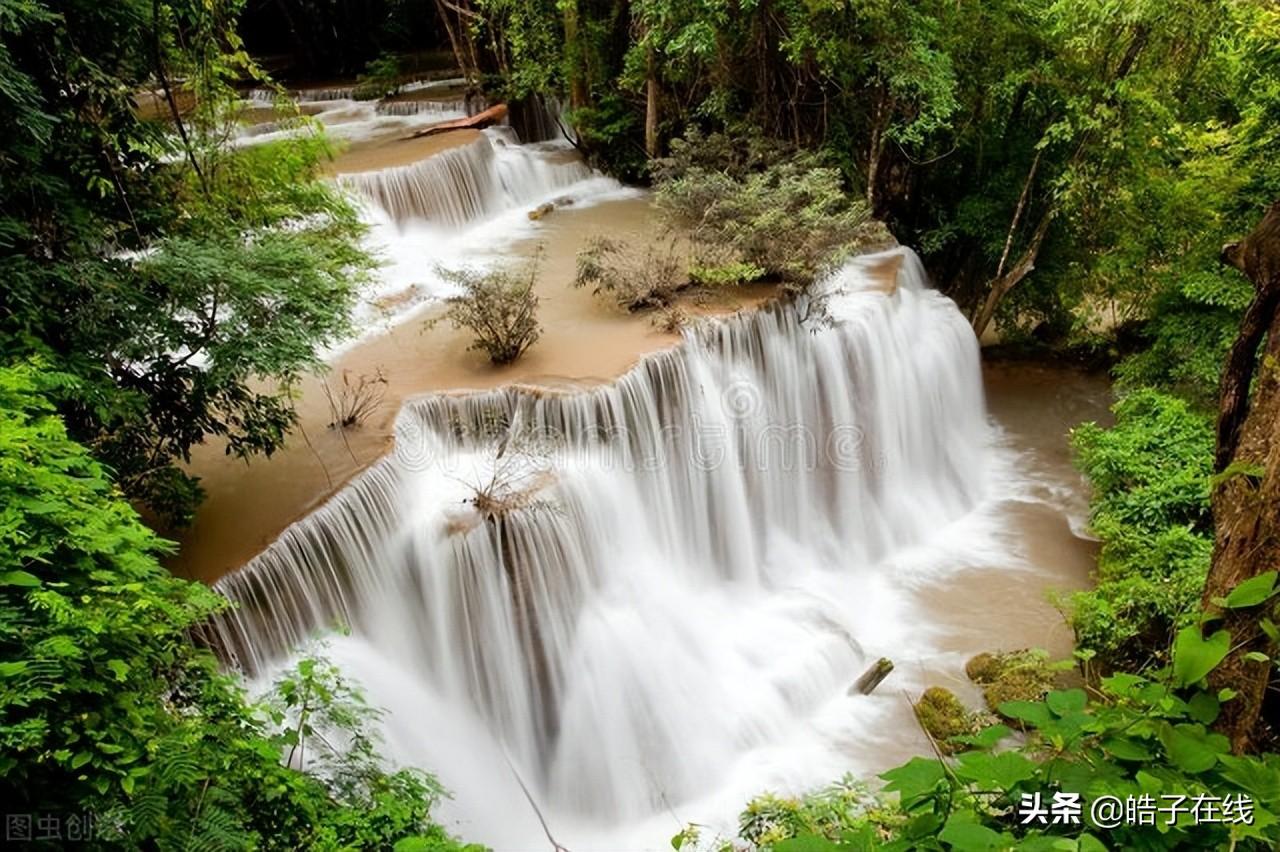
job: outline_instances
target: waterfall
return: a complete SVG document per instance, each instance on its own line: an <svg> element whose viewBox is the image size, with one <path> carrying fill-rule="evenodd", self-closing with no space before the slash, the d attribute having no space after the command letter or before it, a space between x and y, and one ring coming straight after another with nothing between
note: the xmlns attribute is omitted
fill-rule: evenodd
<svg viewBox="0 0 1280 852"><path fill-rule="evenodd" d="M610 827L655 816L717 790L743 765L756 771L799 730L812 728L830 701L872 702L844 692L869 661L863 647L900 620L876 598L892 556L927 543L983 499L989 442L976 341L954 303L930 289L916 255L898 250L850 262L823 284L824 297L813 304L775 306L700 326L672 350L650 356L613 384L566 393L525 388L423 397L400 412L394 452L216 588L239 606L211 626L219 649L248 673L263 672L313 634L343 623L352 631L353 676L372 680L372 701L390 707L391 742L399 760L425 765L458 791L459 806L473 814L472 838L515 825L524 801L497 792L509 770L482 757L501 751L549 812ZM476 790L455 779L481 764L487 774ZM877 272L887 263L901 266L894 281ZM837 758L849 743L822 746ZM479 146L458 157L487 157ZM466 757L441 761L443 748Z"/></svg>
<svg viewBox="0 0 1280 852"><path fill-rule="evenodd" d="M404 116L425 115L438 116L442 119L468 115L483 110L485 106L482 100L473 101L470 105L463 99L451 100L424 100L378 101L375 108L378 115Z"/></svg>
<svg viewBox="0 0 1280 852"><path fill-rule="evenodd" d="M593 172L571 151L542 149L534 146L521 146L511 129L499 127L485 130L479 138L468 144L446 150L412 164L370 172L343 175L339 181L374 204L399 224L417 220L455 229L506 210L525 205L591 177Z"/></svg>
<svg viewBox="0 0 1280 852"><path fill-rule="evenodd" d="M566 138L565 133L571 126L568 116L566 106L557 96L545 94L536 94L508 104L510 110L509 119L511 126L515 128L520 138L526 142L532 143L562 140Z"/></svg>
<svg viewBox="0 0 1280 852"><path fill-rule="evenodd" d="M252 88L245 93L245 97L252 101L264 103L274 103L282 94L286 98L300 102L310 102L340 100L349 100L353 97L354 86L341 87L283 90L268 88Z"/></svg>

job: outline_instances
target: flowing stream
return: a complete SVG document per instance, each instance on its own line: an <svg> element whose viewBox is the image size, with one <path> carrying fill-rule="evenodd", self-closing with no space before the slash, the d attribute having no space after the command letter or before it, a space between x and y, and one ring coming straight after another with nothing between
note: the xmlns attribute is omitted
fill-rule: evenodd
<svg viewBox="0 0 1280 852"><path fill-rule="evenodd" d="M219 625L221 644L250 672L261 672L313 633L340 622L352 628L336 654L390 712L389 731L398 759L435 768L455 790L473 837L498 844L531 843L520 799L499 792L514 768L545 808L600 827L633 825L722 788L738 772L803 769L824 748L833 774L847 726L884 709L846 689L876 655L912 633L892 583L894 557L923 566L981 563L998 543L980 509L1001 460L985 415L976 341L954 303L930 290L916 256L900 248L896 287L867 272L885 257L856 259L826 283L825 320L801 321L795 308L779 307L717 323L644 362L615 384L571 395L524 389L425 398L401 412L395 452L217 588L242 606ZM453 770L478 764L494 779L477 799ZM783 746L802 730L813 740L789 754Z"/></svg>
<svg viewBox="0 0 1280 852"><path fill-rule="evenodd" d="M945 653L944 643L924 618L917 591L963 569L1016 563L1008 501L1053 502L1063 495L1046 491L987 417L977 341L955 304L931 289L917 256L903 248L850 261L818 287L814 298L707 323L611 384L572 393L521 387L419 398L400 411L394 451L216 588L240 606L212 626L217 646L249 675L264 680L310 638L343 624L328 651L385 709L388 750L396 762L431 769L456 796L443 810L458 834L505 850L545 847L532 797L561 842L573 849L656 849L688 821L732 832L733 816L751 796L768 789L793 791L883 766L874 755L902 721L901 696L849 694L854 679L880 655L907 662ZM619 191L553 145L519 146L507 129L495 129L472 143L415 164L339 178L368 201L376 237L399 256L388 274L450 249L420 242L468 232L574 187L584 197ZM923 674L904 667L894 689L919 688Z"/></svg>

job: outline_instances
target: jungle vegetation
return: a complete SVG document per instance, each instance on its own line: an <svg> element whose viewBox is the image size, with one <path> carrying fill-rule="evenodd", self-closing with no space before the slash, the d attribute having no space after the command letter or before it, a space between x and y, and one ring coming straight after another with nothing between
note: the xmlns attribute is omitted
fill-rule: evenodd
<svg viewBox="0 0 1280 852"><path fill-rule="evenodd" d="M563 103L575 143L600 167L629 180L654 182L674 216L709 210L704 239L734 247L715 267L734 280L809 278L872 217L923 255L937 282L985 332L1044 357L1083 357L1113 371L1119 396L1114 427L1081 426L1072 441L1095 491L1091 526L1104 543L1096 588L1062 603L1076 631L1085 685L999 706L1003 721L885 774L881 793L849 781L802 799L761 798L747 807L736 844L781 850L922 849L1273 848L1280 838L1280 761L1275 752L1276 569L1280 568L1280 469L1277 464L1280 267L1280 199L1280 10L1271 0L922 0L436 0L432 3L282 0L271 13L237 0L0 0L0 531L0 790L18 811L99 814L108 839L156 848L459 848L429 817L441 791L429 776L385 766L372 732L377 712L321 658L307 657L264 702L253 702L190 636L223 603L209 589L170 577L157 560L170 548L141 522L185 523L200 500L199 484L182 468L194 445L216 438L245 459L279 448L294 421L290 389L348 329L349 310L372 267L354 209L318 173L331 148L318 133L245 149L228 145L241 89L272 84L249 48L288 52L284 74L355 74L381 88L421 50L446 49L470 88L516 104ZM1020 793L1054 787L1092 795L1235 790L1253 796L1255 821L1205 831L1018 827L1009 816ZM293 759L319 711L354 747L307 762ZM795 225L769 218L780 192L810 221L800 255L777 256L777 233Z"/></svg>

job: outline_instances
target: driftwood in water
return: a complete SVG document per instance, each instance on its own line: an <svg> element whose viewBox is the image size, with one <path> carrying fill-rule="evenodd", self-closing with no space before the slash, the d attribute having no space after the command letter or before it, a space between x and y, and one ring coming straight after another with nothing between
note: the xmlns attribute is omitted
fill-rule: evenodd
<svg viewBox="0 0 1280 852"><path fill-rule="evenodd" d="M888 658L880 658L869 668L858 679L849 690L849 694L856 692L865 695L869 694L893 671L894 665Z"/></svg>
<svg viewBox="0 0 1280 852"><path fill-rule="evenodd" d="M463 129L481 129L497 123L507 118L508 110L506 104L499 103L475 115L441 122L413 133L407 139L419 138L446 132Z"/></svg>

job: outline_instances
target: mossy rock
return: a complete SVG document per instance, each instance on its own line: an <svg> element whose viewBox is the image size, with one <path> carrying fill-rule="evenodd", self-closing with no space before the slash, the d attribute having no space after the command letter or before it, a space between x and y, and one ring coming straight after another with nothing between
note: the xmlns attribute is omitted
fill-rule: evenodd
<svg viewBox="0 0 1280 852"><path fill-rule="evenodd" d="M932 737L941 752L951 754L964 748L962 744L952 742L955 737L975 734L981 726L979 720L951 691L941 687L932 687L926 690L914 707L916 717L922 728Z"/></svg>
<svg viewBox="0 0 1280 852"><path fill-rule="evenodd" d="M1057 677L1057 667L1050 662L1045 651L1024 649L1019 651L978 654L967 662L965 670L970 679L981 686L985 703L991 711L999 714L999 706L1006 701L1039 701L1054 688Z"/></svg>
<svg viewBox="0 0 1280 852"><path fill-rule="evenodd" d="M988 684L995 681L1003 667L999 655L987 652L982 652L970 659L965 666L966 675L974 682L978 684Z"/></svg>

